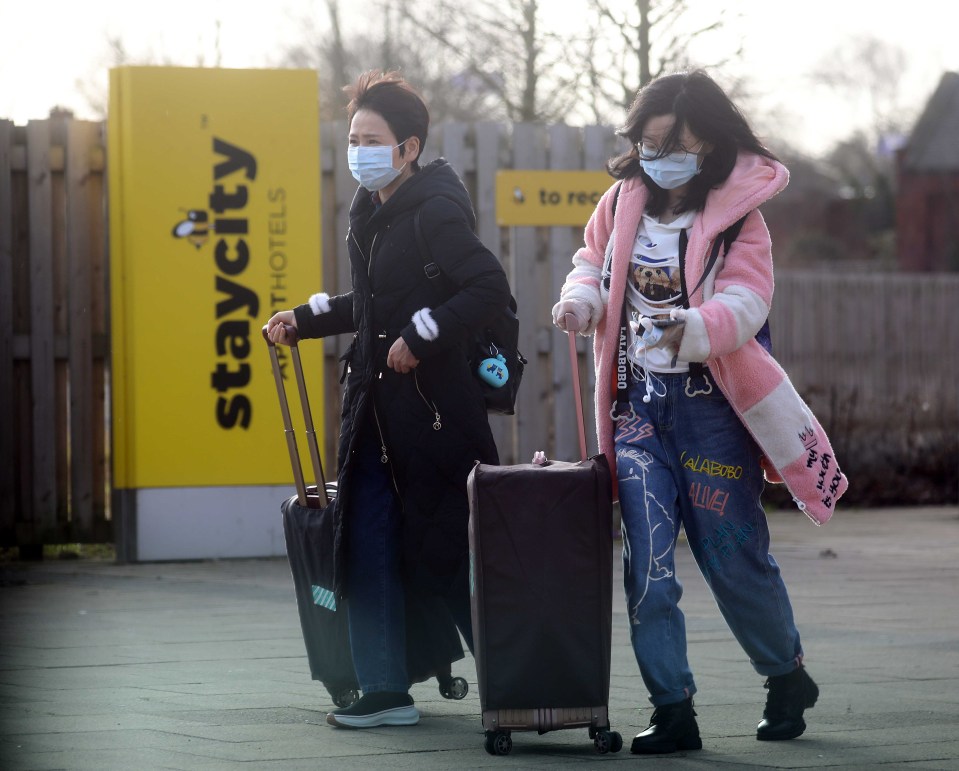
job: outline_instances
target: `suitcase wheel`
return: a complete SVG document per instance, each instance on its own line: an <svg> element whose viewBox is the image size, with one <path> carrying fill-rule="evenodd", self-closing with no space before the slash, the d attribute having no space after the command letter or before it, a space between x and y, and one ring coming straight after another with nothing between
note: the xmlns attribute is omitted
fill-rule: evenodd
<svg viewBox="0 0 959 771"><path fill-rule="evenodd" d="M439 690L442 696L447 699L460 700L467 695L469 688L467 681L461 677L441 677L439 680Z"/></svg>
<svg viewBox="0 0 959 771"><path fill-rule="evenodd" d="M512 742L510 734L504 731L486 731L485 736L485 749L491 755L508 755L512 748Z"/></svg>
<svg viewBox="0 0 959 771"><path fill-rule="evenodd" d="M339 691L329 691L335 705L339 708L345 708L350 706L356 702L359 698L358 691L354 688L346 688Z"/></svg>
<svg viewBox="0 0 959 771"><path fill-rule="evenodd" d="M615 731L600 730L595 732L594 741L594 746L598 754L617 753L622 749L623 741L621 734Z"/></svg>

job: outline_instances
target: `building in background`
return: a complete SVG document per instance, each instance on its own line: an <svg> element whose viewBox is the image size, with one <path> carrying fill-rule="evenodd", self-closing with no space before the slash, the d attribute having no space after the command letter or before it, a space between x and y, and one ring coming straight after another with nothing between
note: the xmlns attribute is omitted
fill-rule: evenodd
<svg viewBox="0 0 959 771"><path fill-rule="evenodd" d="M939 271L959 271L959 73L945 73L922 113L906 145L898 151L896 215L898 263L903 270L934 272Z"/></svg>

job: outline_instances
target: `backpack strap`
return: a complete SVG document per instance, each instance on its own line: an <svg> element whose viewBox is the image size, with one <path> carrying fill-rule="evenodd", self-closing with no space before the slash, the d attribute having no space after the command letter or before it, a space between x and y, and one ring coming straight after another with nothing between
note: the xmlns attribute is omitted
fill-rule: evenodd
<svg viewBox="0 0 959 771"><path fill-rule="evenodd" d="M690 292L683 291L683 307L689 308L689 297L699 289L717 262L719 255L720 245L722 245L724 254L727 254L731 245L739 235L744 224L747 214L721 233L714 242L711 252L699 281ZM685 229L680 236L681 244L680 248L681 270L681 281L685 283L684 277L685 269L684 263L685 247Z"/></svg>
<svg viewBox="0 0 959 771"><path fill-rule="evenodd" d="M745 222L746 215L722 232L724 247L724 253L728 253L730 246L738 236ZM768 353L772 354L772 343L769 319L767 317L762 326L755 336L755 338Z"/></svg>
<svg viewBox="0 0 959 771"><path fill-rule="evenodd" d="M422 207L418 207L414 213L413 220L415 236L419 253L424 265L424 272L427 278L432 281L438 279L441 275L441 269L432 259L430 250L423 233L421 221L421 213Z"/></svg>
<svg viewBox="0 0 959 771"><path fill-rule="evenodd" d="M738 237L749 213L734 223L722 233L722 237L724 246L724 253L728 253L730 246Z"/></svg>
<svg viewBox="0 0 959 771"><path fill-rule="evenodd" d="M721 244L726 255L731 245L738 236L749 213L743 217L721 233L714 241L711 252L700 278L696 285L691 291L687 292L685 282L685 258L687 239L684 229L680 235L680 273L682 289L682 306L688 309L690 306L689 297L698 290L714 267L718 259ZM692 397L699 393L708 394L712 392L712 384L705 374L706 367L700 362L689 362L689 375L686 382L686 395ZM702 386L698 386L698 381L702 381Z"/></svg>
<svg viewBox="0 0 959 771"><path fill-rule="evenodd" d="M432 259L430 248L422 230L421 215L422 205L415 210L413 217L414 229L419 254L424 265L424 275L430 280L443 297L442 284L443 273L441 268ZM514 314L517 314L518 306L515 299L511 294L507 309ZM451 283L447 278L447 284Z"/></svg>

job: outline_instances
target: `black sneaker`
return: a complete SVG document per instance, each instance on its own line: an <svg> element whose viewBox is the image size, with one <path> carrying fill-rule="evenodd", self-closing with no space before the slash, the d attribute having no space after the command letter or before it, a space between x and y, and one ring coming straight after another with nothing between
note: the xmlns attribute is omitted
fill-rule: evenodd
<svg viewBox="0 0 959 771"><path fill-rule="evenodd" d="M387 725L394 726L418 724L420 715L414 704L412 697L408 693L386 692L374 692L363 696L351 706L335 710L327 714L327 723L334 726L348 728L367 728Z"/></svg>
<svg viewBox="0 0 959 771"><path fill-rule="evenodd" d="M763 713L763 719L757 727L757 739L763 741L778 741L796 738L804 733L806 726L803 716L804 710L814 707L819 695L819 689L801 664L796 670L785 675L768 678L764 686L768 691L766 706Z"/></svg>

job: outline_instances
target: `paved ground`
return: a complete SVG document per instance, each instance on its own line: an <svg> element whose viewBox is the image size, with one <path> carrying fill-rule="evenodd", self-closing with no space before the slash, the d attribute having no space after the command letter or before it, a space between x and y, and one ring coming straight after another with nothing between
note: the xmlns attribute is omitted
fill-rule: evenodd
<svg viewBox="0 0 959 771"><path fill-rule="evenodd" d="M424 716L419 726L355 732L329 728L323 718L330 705L324 687L309 680L287 566L282 559L171 564L123 565L91 561L0 565L0 766L4 769L342 769L549 768L588 764L640 764L648 768L724 768L959 769L959 509L954 507L871 511L840 511L833 523L818 529L798 513L771 514L774 548L790 588L811 671L823 690L819 705L807 714L808 732L795 742L759 743L753 737L766 694L721 620L684 546L678 568L686 586L684 605L690 632L690 655L700 690L696 700L705 749L684 755L639 758L628 753L629 739L649 721L645 695L629 646L621 588L616 593L610 720L628 744L618 755L596 756L584 730L515 734L512 755L492 758L484 750L472 659L457 663L455 672L469 679L472 692L461 702L443 701L432 684L414 686L413 695Z"/></svg>

